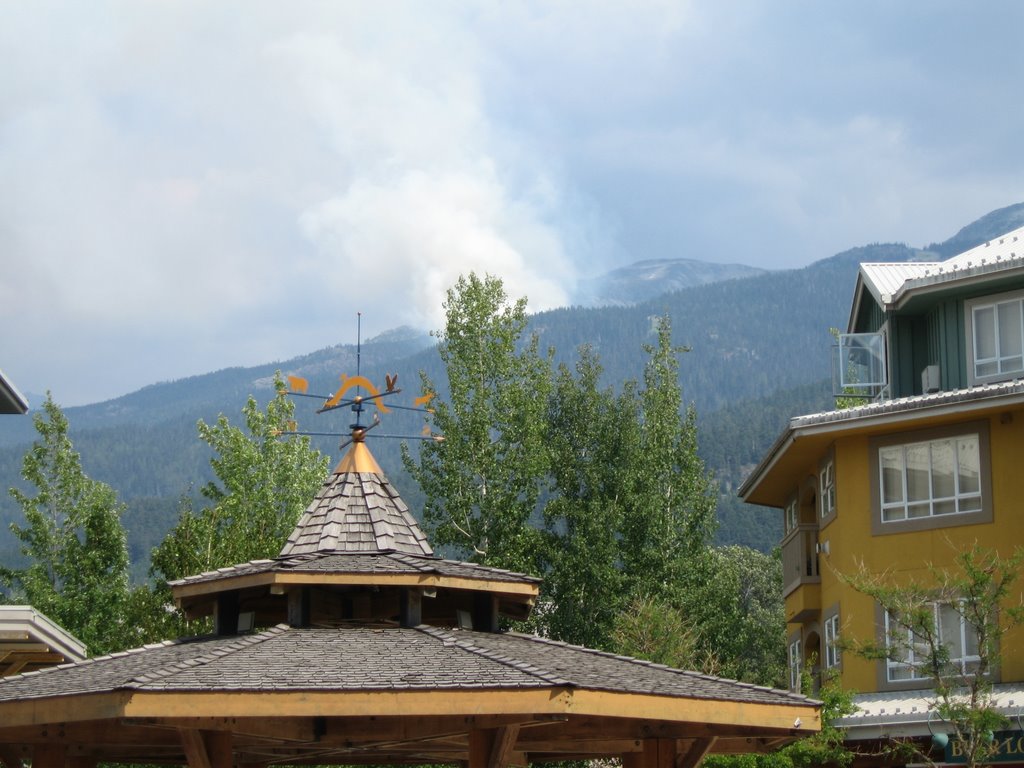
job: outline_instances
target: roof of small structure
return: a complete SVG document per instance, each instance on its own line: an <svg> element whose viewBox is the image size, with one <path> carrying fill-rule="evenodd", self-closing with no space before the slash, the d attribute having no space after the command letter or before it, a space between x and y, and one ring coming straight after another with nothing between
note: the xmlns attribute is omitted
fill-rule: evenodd
<svg viewBox="0 0 1024 768"><path fill-rule="evenodd" d="M23 605L2 605L0 609L0 675L11 675L32 671L64 662L85 659L86 649L83 643L31 606Z"/></svg>
<svg viewBox="0 0 1024 768"><path fill-rule="evenodd" d="M279 625L248 636L199 638L166 643L0 680L0 744L42 738L40 711L45 722L60 723L60 736L81 753L119 760L182 761L184 747L173 728L229 729L234 763L285 762L343 762L465 759L470 730L491 721L532 725L512 735L514 749L532 759L563 755L606 755L637 750L643 738L704 739L701 749L719 752L760 751L817 728L817 704L804 696L679 670L526 635L438 628L355 625L301 628ZM382 724L403 717L401 736L383 740L376 735ZM112 719L119 724L116 738L94 722Z"/></svg>
<svg viewBox="0 0 1024 768"><path fill-rule="evenodd" d="M0 370L0 414L25 414L28 410L28 401L19 391L15 385Z"/></svg>
<svg viewBox="0 0 1024 768"><path fill-rule="evenodd" d="M358 441L302 517L280 557L233 566L175 582L171 587L179 603L215 612L218 635L162 643L0 681L0 758L11 768L27 757L44 768L60 765L70 755L107 762L188 763L193 768L227 768L238 764L469 763L470 768L496 768L528 761L642 754L635 768L672 764L692 768L707 753L764 751L820 728L819 703L795 694L692 673L526 635L496 631L498 614L524 615L537 593L539 580L521 574L433 557L416 522ZM288 621L245 635L233 632L241 611L288 617ZM481 631L458 629L464 619Z"/></svg>
<svg viewBox="0 0 1024 768"><path fill-rule="evenodd" d="M360 453L373 460L363 443L356 443L346 458L326 481L300 520L281 551L282 557L323 552L341 552L394 551L417 555L431 555L432 551L423 532L398 493L379 469L358 460Z"/></svg>

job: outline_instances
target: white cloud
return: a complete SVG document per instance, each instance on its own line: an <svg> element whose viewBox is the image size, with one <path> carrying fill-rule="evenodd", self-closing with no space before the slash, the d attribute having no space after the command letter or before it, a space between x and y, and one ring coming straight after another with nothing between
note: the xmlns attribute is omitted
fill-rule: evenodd
<svg viewBox="0 0 1024 768"><path fill-rule="evenodd" d="M0 79L0 320L19 331L4 346L0 365L23 389L40 390L60 380L71 403L120 393L152 381L288 356L352 338L351 314L362 309L368 334L402 321L437 326L444 289L469 268L501 275L513 296L528 295L535 309L564 302L578 271L589 275L620 261L666 255L792 267L865 242L895 238L918 244L947 235L974 216L1021 198L1015 37L1024 9L999 2L970 10L928 3L834 5L806 2L513 2L499 4L298 2L35 2L5 5L0 37L6 60Z"/></svg>

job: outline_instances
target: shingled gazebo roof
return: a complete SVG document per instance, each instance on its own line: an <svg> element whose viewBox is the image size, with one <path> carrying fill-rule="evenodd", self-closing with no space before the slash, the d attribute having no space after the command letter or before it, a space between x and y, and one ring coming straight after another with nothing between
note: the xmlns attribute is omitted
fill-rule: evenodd
<svg viewBox="0 0 1024 768"><path fill-rule="evenodd" d="M702 675L500 629L500 617L524 618L537 598L539 579L433 556L422 531L361 442L357 441L310 505L278 558L251 562L180 580L170 585L177 601L189 615L214 615L215 635L169 642L0 680L0 759L11 768L30 758L33 768L68 768L71 758L107 762L188 763L191 768L230 768L235 765L465 762L472 768L500 768L534 761L619 756L627 768L692 768L708 752L746 752L768 750L820 727L818 704L802 696Z"/></svg>

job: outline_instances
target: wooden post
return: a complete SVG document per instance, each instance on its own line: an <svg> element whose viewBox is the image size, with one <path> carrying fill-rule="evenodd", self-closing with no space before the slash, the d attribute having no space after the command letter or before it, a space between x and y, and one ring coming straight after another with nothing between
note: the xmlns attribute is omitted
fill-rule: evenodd
<svg viewBox="0 0 1024 768"><path fill-rule="evenodd" d="M520 730L520 725L516 724L492 729L472 729L469 734L469 761L468 768L507 768L511 761Z"/></svg>
<svg viewBox="0 0 1024 768"><path fill-rule="evenodd" d="M495 738L495 731L492 729L474 729L469 731L469 755L468 768L488 768L493 745Z"/></svg>
<svg viewBox="0 0 1024 768"><path fill-rule="evenodd" d="M400 624L404 627L414 627L422 623L422 593L419 589L413 588L402 588L399 593L400 607Z"/></svg>
<svg viewBox="0 0 1024 768"><path fill-rule="evenodd" d="M710 751L716 741L716 737L707 737L695 739L691 747L687 752L678 754L676 758L676 768L695 768Z"/></svg>
<svg viewBox="0 0 1024 768"><path fill-rule="evenodd" d="M238 592L221 593L217 598L214 622L215 635L222 636L237 635L239 608Z"/></svg>
<svg viewBox="0 0 1024 768"><path fill-rule="evenodd" d="M67 758L67 753L65 745L52 743L47 744L36 744L33 750L32 763L32 768L66 768Z"/></svg>
<svg viewBox="0 0 1024 768"><path fill-rule="evenodd" d="M309 589L304 587L292 588L288 593L288 623L293 627L306 627L310 625L311 621L311 602Z"/></svg>
<svg viewBox="0 0 1024 768"><path fill-rule="evenodd" d="M476 593L474 597L474 601L472 618L474 630L486 632L498 632L500 628L498 606L498 601L496 595L485 593Z"/></svg>
<svg viewBox="0 0 1024 768"><path fill-rule="evenodd" d="M639 752L622 753L623 768L676 768L677 743L675 739L646 739L643 743L643 750Z"/></svg>
<svg viewBox="0 0 1024 768"><path fill-rule="evenodd" d="M232 768L233 759L232 736L232 731L203 731L196 729L180 729L181 740L189 768Z"/></svg>

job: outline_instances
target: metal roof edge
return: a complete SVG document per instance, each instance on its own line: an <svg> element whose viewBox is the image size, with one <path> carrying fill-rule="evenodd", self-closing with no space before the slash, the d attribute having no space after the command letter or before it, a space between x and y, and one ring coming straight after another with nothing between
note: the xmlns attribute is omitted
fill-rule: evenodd
<svg viewBox="0 0 1024 768"><path fill-rule="evenodd" d="M879 424L897 424L927 415L939 415L952 412L966 414L989 406L995 401L1005 401L1009 404L1024 403L1024 379L1008 382L885 401L842 410L834 410L793 417L786 428L775 441L762 460L737 490L737 495L745 502L789 446L802 436L842 431L855 426L871 426Z"/></svg>
<svg viewBox="0 0 1024 768"><path fill-rule="evenodd" d="M29 406L27 399L17 388L9 378L0 369L0 413L19 414L23 414L27 413Z"/></svg>

